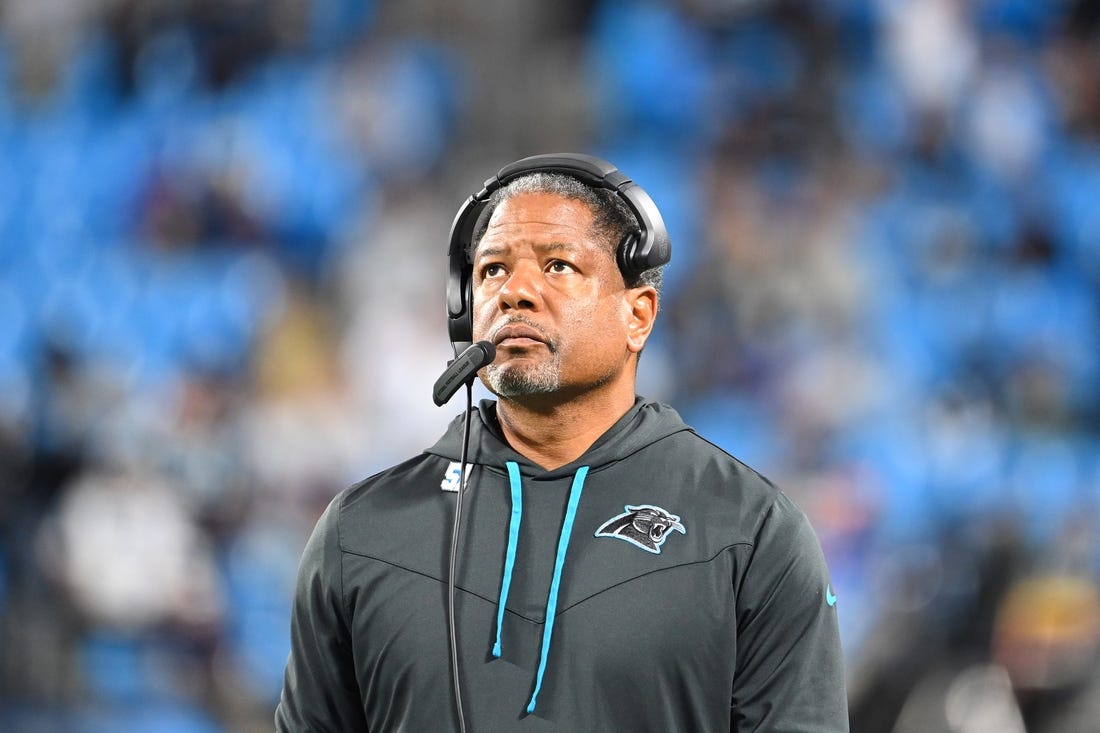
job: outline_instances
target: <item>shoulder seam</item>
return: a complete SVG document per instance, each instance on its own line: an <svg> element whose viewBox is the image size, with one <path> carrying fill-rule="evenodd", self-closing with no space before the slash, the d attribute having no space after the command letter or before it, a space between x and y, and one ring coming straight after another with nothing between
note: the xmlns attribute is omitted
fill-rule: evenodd
<svg viewBox="0 0 1100 733"><path fill-rule="evenodd" d="M689 426L688 430L693 436L702 442L710 446L736 463L770 487L778 491L782 491L772 480L728 451L722 447L712 442Z"/></svg>
<svg viewBox="0 0 1100 733"><path fill-rule="evenodd" d="M337 546L339 554L339 585L340 607L344 614L344 624L350 633L351 626L350 621L351 615L345 590L344 547L342 534L343 528L343 504L348 492L343 492L337 497L336 514Z"/></svg>

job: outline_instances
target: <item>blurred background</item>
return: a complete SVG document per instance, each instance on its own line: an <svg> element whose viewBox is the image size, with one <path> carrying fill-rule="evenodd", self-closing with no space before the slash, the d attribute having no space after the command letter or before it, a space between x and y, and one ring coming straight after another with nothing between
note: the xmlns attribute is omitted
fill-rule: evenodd
<svg viewBox="0 0 1100 733"><path fill-rule="evenodd" d="M460 406L434 407L429 389L450 355L443 309L446 234L458 205L504 163L535 152L584 151L608 158L647 189L665 214L674 250L656 334L642 359L641 392L676 406L691 425L778 483L808 511L829 559L845 643L853 732L1100 732L1100 26L1100 4L1086 0L576 0L542 4L499 0L0 0L0 731L231 733L270 730L287 650L290 599L299 553L319 513L339 489L431 444Z"/></svg>

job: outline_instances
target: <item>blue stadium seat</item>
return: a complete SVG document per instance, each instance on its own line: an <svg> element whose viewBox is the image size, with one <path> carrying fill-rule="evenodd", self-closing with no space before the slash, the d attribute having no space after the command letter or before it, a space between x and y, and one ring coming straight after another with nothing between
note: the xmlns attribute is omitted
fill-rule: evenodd
<svg viewBox="0 0 1100 733"><path fill-rule="evenodd" d="M715 65L707 55L707 44L699 29L692 25L676 7L659 3L642 3L606 0L597 6L590 31L586 71L595 86L590 99L599 106L592 110L602 129L619 133L654 135L666 142L676 140L702 144L713 139L721 120L713 105Z"/></svg>

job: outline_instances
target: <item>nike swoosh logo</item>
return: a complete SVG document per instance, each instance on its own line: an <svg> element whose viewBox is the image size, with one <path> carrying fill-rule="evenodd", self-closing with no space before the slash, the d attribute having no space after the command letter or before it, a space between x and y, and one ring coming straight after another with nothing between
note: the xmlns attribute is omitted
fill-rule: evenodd
<svg viewBox="0 0 1100 733"><path fill-rule="evenodd" d="M831 585L828 585L826 591L826 602L828 606L832 607L836 605L837 601L837 597L832 590Z"/></svg>

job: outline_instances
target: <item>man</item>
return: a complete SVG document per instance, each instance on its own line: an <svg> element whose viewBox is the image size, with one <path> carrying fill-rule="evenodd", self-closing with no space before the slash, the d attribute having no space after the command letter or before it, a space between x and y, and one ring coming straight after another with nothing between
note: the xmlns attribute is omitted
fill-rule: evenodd
<svg viewBox="0 0 1100 733"><path fill-rule="evenodd" d="M278 731L730 731L846 731L847 713L835 605L820 547L803 513L765 479L696 434L669 408L635 396L636 365L658 314L659 269L635 272L620 249L638 245L639 210L618 183L602 185L541 166L537 158L518 162L519 175L498 176L471 237L470 285L472 337L496 344L496 358L479 375L498 401L483 401L471 418L469 476L461 495L465 522L459 535L454 613L462 714L453 703L447 612L448 547L463 434L461 418L426 452L342 492L321 518L303 556L292 622L292 649L276 721Z"/></svg>

